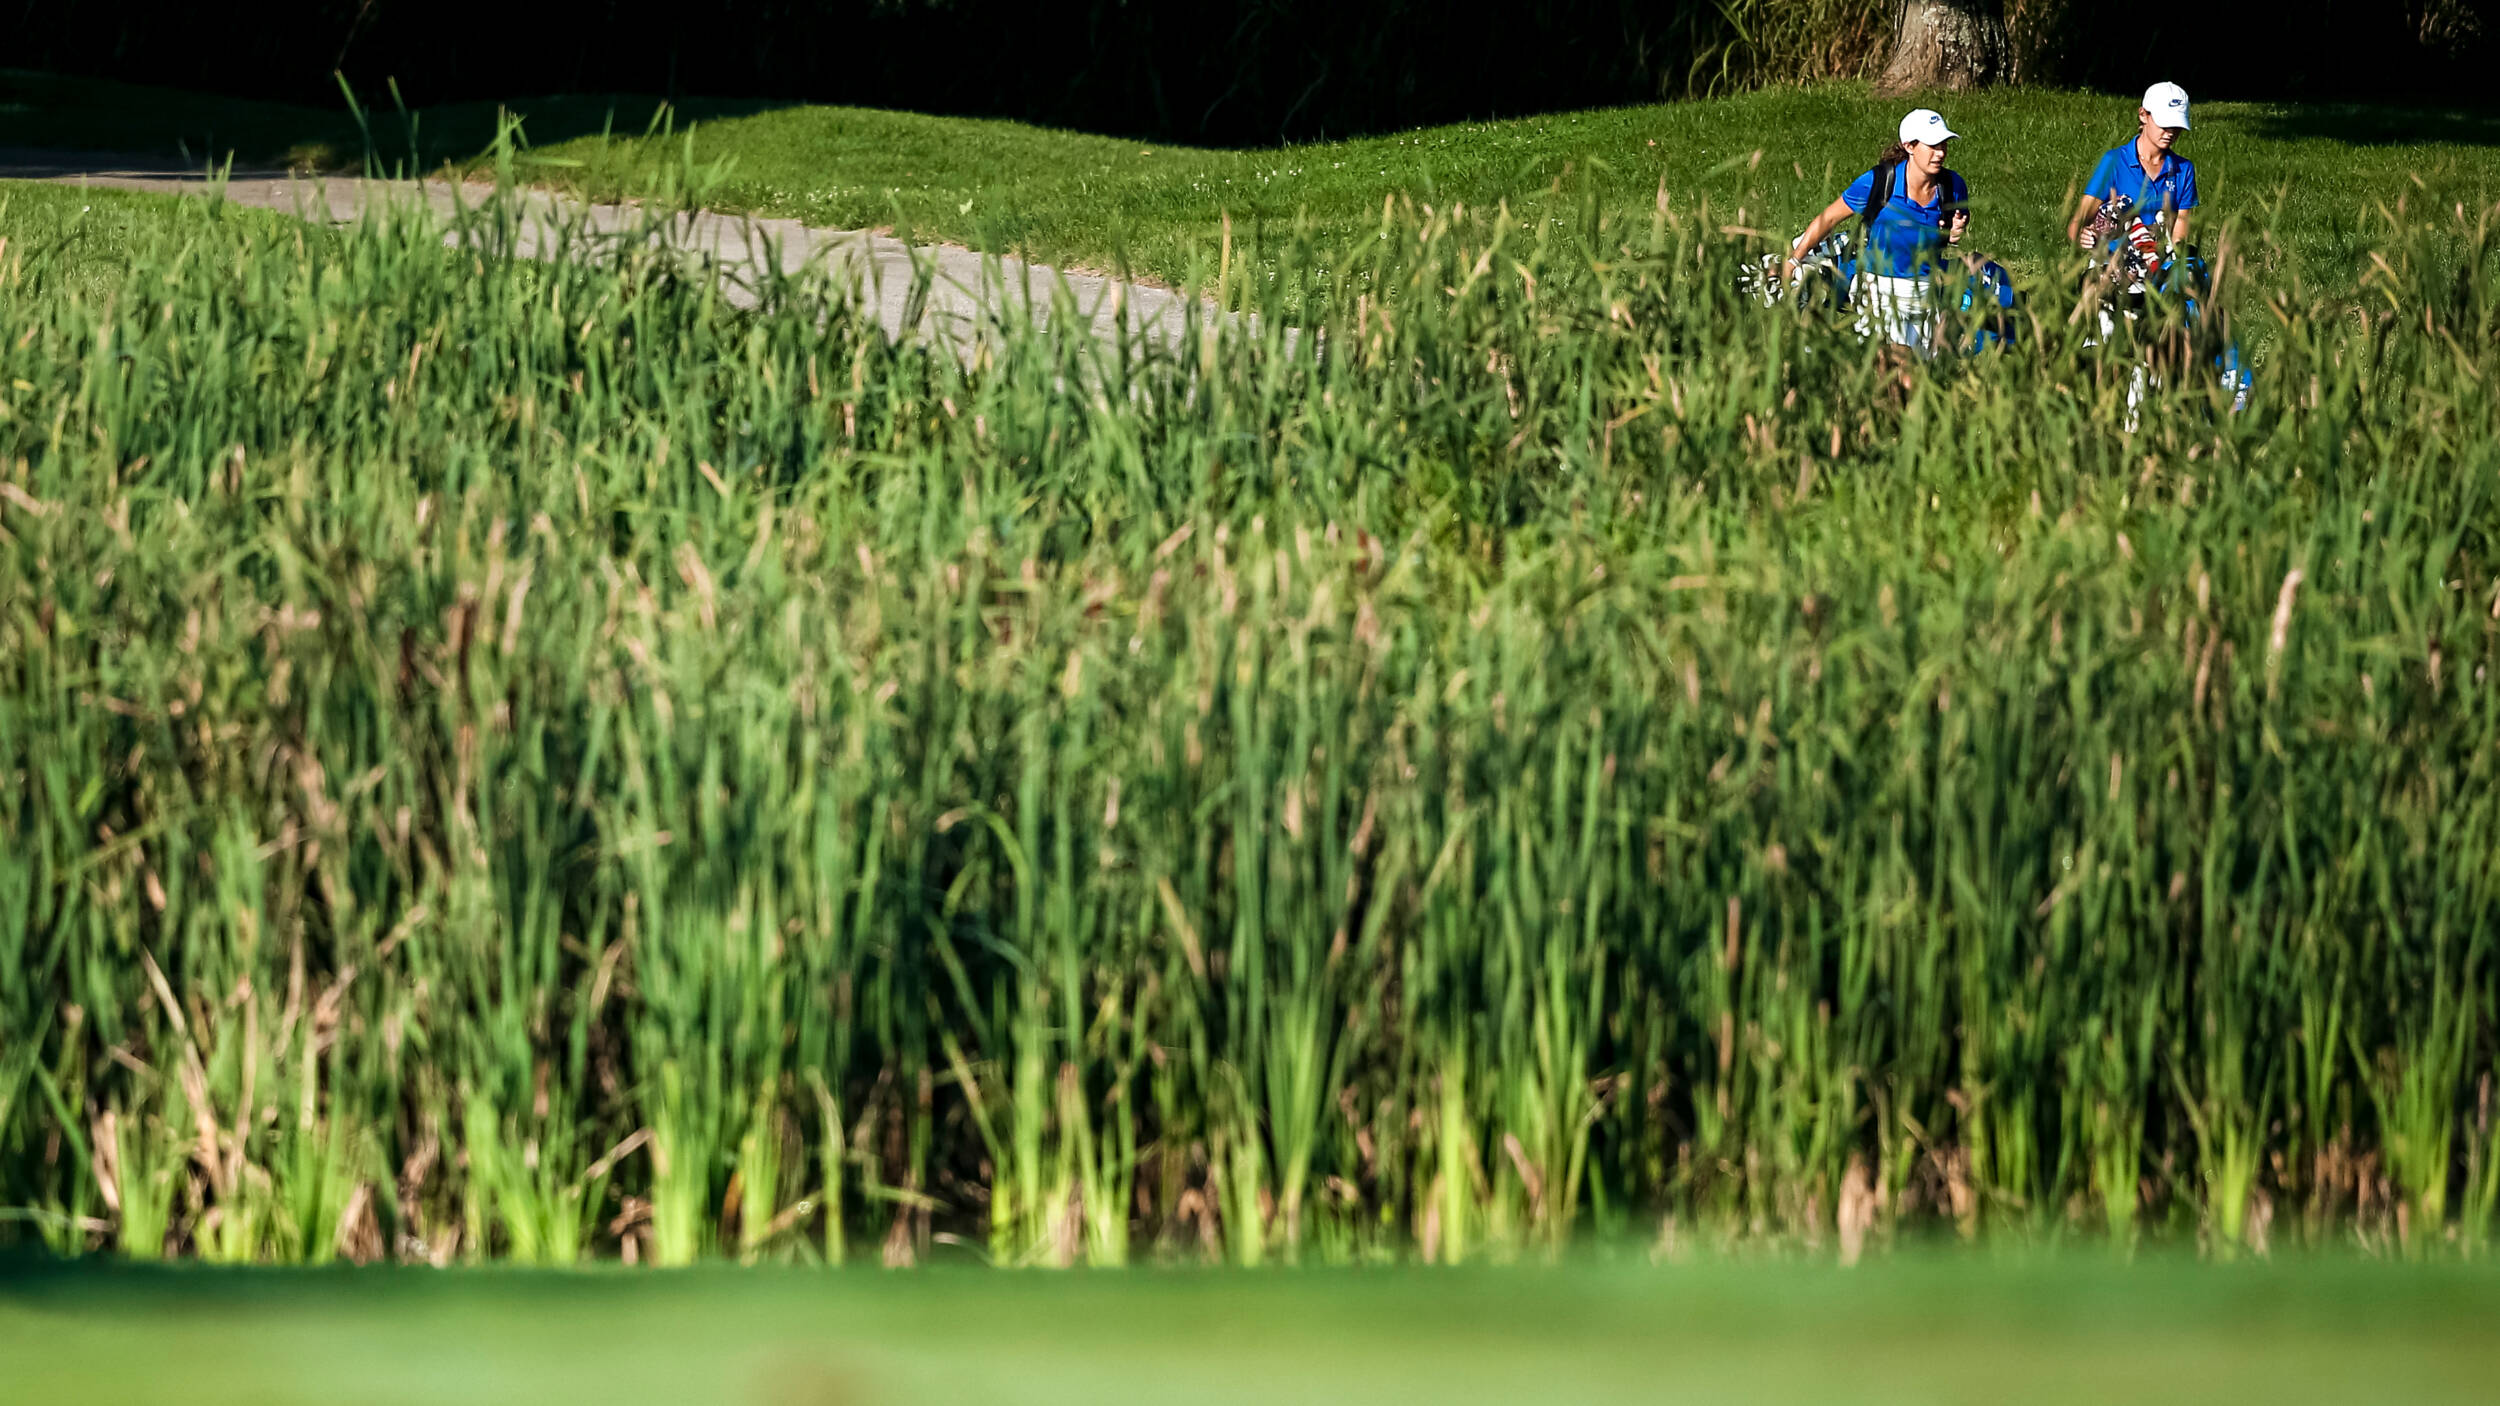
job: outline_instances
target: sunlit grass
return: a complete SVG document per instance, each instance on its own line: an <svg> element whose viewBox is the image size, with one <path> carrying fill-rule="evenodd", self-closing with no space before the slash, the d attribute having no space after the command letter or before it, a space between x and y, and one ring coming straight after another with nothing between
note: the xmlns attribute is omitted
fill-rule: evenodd
<svg viewBox="0 0 2500 1406"><path fill-rule="evenodd" d="M640 249L534 265L496 258L498 209L456 251L413 221L322 231L168 205L105 278L54 215L11 251L0 298L0 815L0 1232L55 1247L228 1260L984 1259L1001 1264L1521 1259L1572 1244L1763 1242L1845 1255L1921 1233L2448 1251L2486 1244L2500 1187L2494 1119L2495 766L2491 224L2387 225L2360 297L2322 295L2245 226L2229 268L2280 270L2224 299L2266 358L2256 405L2236 416L2203 370L2172 368L2140 432L2118 430L2133 362L2043 308L2019 353L1906 367L1830 325L1744 304L1730 278L1742 248L1693 213L1616 218L1598 191L1559 223L1393 204L1364 243L1243 246L1250 277L1209 291L1263 318L1114 344L1007 320L978 355L884 338L818 278L768 282L750 312Z"/></svg>
<svg viewBox="0 0 2500 1406"><path fill-rule="evenodd" d="M1685 102L1529 117L1263 150L1202 150L1050 131L1008 122L800 105L677 123L675 133L645 137L650 112L627 107L613 136L578 136L543 147L535 175L602 197L634 189L682 157L689 128L696 157L725 166L714 200L725 207L841 228L894 226L958 242L1174 281L1212 274L1225 217L1238 229L1306 230L1323 249L1352 252L1375 232L1384 196L1487 210L1504 203L1524 220L1568 218L1590 193L1617 219L1643 218L1663 191L1674 206L1791 236L1881 154L1911 100L1875 97L1860 86L1835 85ZM2208 102L2184 151L2198 160L2211 218L2265 219L2280 268L2335 290L2350 289L2365 269L2377 209L2405 203L2419 218L2500 196L2499 122L2452 114ZM2028 276L2056 266L2073 195L2101 154L2132 132L2134 105L2102 95L2025 90L1929 96L1964 134L1952 157L1974 192L1974 245Z"/></svg>
<svg viewBox="0 0 2500 1406"><path fill-rule="evenodd" d="M400 109L385 93L365 93L362 127L346 113L0 71L0 145L123 147L342 169L487 170L501 109L518 116L529 151L517 169L523 178L602 199L639 195L692 154L721 173L706 192L716 207L840 228L899 228L919 236L1174 283L1215 275L1227 219L1236 233L1301 231L1336 263L1358 257L1390 196L1441 209L1509 207L1522 221L1568 218L1590 194L1616 219L1644 219L1662 190L1674 207L1789 237L1882 153L1910 101L1935 102L1964 135L1953 154L1975 197L1973 245L2031 278L2057 267L2073 189L2135 123L2130 98L2030 89L1885 100L1852 83L1773 89L1723 98L1531 116L1265 149L1213 150L1042 128L1010 121L794 103L574 95ZM2419 222L2500 199L2500 120L2485 114L2389 107L2209 102L2183 150L2199 161L2208 222L2233 217L2266 223L2271 278L2301 277L2322 293L2350 294L2366 271L2382 206ZM1825 73L1799 44L1844 31L1842 5L1828 18L1791 5L1747 28L1781 51L1773 70ZM1283 277L1271 257L1257 273Z"/></svg>

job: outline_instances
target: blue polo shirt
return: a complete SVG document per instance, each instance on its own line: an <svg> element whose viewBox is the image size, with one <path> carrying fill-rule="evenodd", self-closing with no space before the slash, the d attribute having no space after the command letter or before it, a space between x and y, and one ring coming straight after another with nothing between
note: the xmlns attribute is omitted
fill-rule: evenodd
<svg viewBox="0 0 2500 1406"><path fill-rule="evenodd" d="M2149 175L2140 159L2134 137L2102 155L2083 192L2110 206L2120 205L2143 214L2151 224L2163 224L2170 211L2193 209L2200 203L2194 162L2171 151L2164 158L2162 171Z"/></svg>
<svg viewBox="0 0 2500 1406"><path fill-rule="evenodd" d="M1948 170L1940 176L1934 201L1922 205L1908 195L1909 171L1898 168L1893 172L1889 197L1877 213L1868 236L1864 267L1875 275L1902 278L1929 276L1936 268L1935 256L1946 245L1945 218L1951 211L1967 206L1967 186L1959 174ZM1869 168L1849 186L1841 198L1849 210L1862 215L1874 192L1875 169Z"/></svg>

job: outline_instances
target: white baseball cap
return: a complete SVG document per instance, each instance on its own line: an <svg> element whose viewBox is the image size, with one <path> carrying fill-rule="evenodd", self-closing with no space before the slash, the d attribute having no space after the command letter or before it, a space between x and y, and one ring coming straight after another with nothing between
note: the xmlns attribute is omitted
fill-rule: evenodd
<svg viewBox="0 0 2500 1406"><path fill-rule="evenodd" d="M2187 130L2191 127L2189 95L2179 85L2169 82L2159 82L2148 89L2143 98L2142 107L2151 114L2158 125L2168 129Z"/></svg>
<svg viewBox="0 0 2500 1406"><path fill-rule="evenodd" d="M1933 110L1922 108L1913 111L1903 118L1899 128L1899 140L1903 143L1919 142L1932 146L1941 144L1956 137L1956 133L1950 130L1941 114Z"/></svg>

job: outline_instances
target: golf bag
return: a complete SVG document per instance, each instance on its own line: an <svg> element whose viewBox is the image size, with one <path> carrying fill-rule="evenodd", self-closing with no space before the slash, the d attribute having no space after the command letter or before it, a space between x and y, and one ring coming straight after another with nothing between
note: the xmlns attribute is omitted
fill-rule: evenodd
<svg viewBox="0 0 2500 1406"><path fill-rule="evenodd" d="M1832 234L1813 248L1795 252L1799 271L1793 281L1782 282L1779 255L1765 254L1739 268L1737 282L1742 297L1767 308L1786 302L1832 314L1858 315L1866 311L1868 287L1862 281L1857 242L1847 230ZM1942 307L1944 297L1953 297L1960 312L1970 316L1974 331L1966 352L1974 354L2003 349L2018 341L2017 294L2009 271L1993 260L1976 261L1960 274L1958 294L1953 290L1954 271L1941 273L1927 306ZM1874 324L1861 318L1860 336L1878 335Z"/></svg>
<svg viewBox="0 0 2500 1406"><path fill-rule="evenodd" d="M2096 256L2086 278L2099 279L2103 294L2100 341L2112 337L2121 319L2133 324L2146 314L2149 298L2174 301L2182 312L2185 357L2206 362L2231 400L2232 413L2246 409L2253 386L2251 372L2219 309L2212 306L2211 272L2194 245L2174 245L2165 251L2158 230L2132 202L2114 199L2097 209L2088 227ZM2129 429L2134 428L2135 410L2143 386L2159 383L2138 372L2138 390L2130 394Z"/></svg>
<svg viewBox="0 0 2500 1406"><path fill-rule="evenodd" d="M1975 354L2008 348L2018 340L2019 325L2015 317L2016 295L2010 276L2000 264L1991 260L1980 263L1966 278L1959 306L1964 313L1977 313L1970 351Z"/></svg>

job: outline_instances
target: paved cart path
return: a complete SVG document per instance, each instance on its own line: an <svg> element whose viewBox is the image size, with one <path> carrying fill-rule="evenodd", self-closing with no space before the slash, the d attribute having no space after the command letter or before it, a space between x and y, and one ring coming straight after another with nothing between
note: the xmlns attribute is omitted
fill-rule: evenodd
<svg viewBox="0 0 2500 1406"><path fill-rule="evenodd" d="M1167 289L943 245L912 245L876 232L826 230L793 221L698 212L667 221L663 236L675 247L718 259L733 300L752 300L744 286L774 258L788 271L820 258L845 277L857 277L863 299L890 336L900 336L910 312L916 265L934 275L921 309L920 330L966 348L1003 316L1024 309L1046 318L1058 283L1064 281L1075 309L1099 335L1111 336L1122 320L1148 335L1174 335L1182 325L1187 296ZM343 224L386 202L418 199L446 218L462 203L474 207L492 193L491 185L295 176L278 170L234 171L223 188L230 203ZM117 154L0 148L0 179L41 180L150 193L206 195L216 188L201 170L171 159ZM569 224L595 238L630 235L655 228L649 212L628 206L584 204L544 192L530 191L519 253L538 257L557 244L557 231Z"/></svg>

